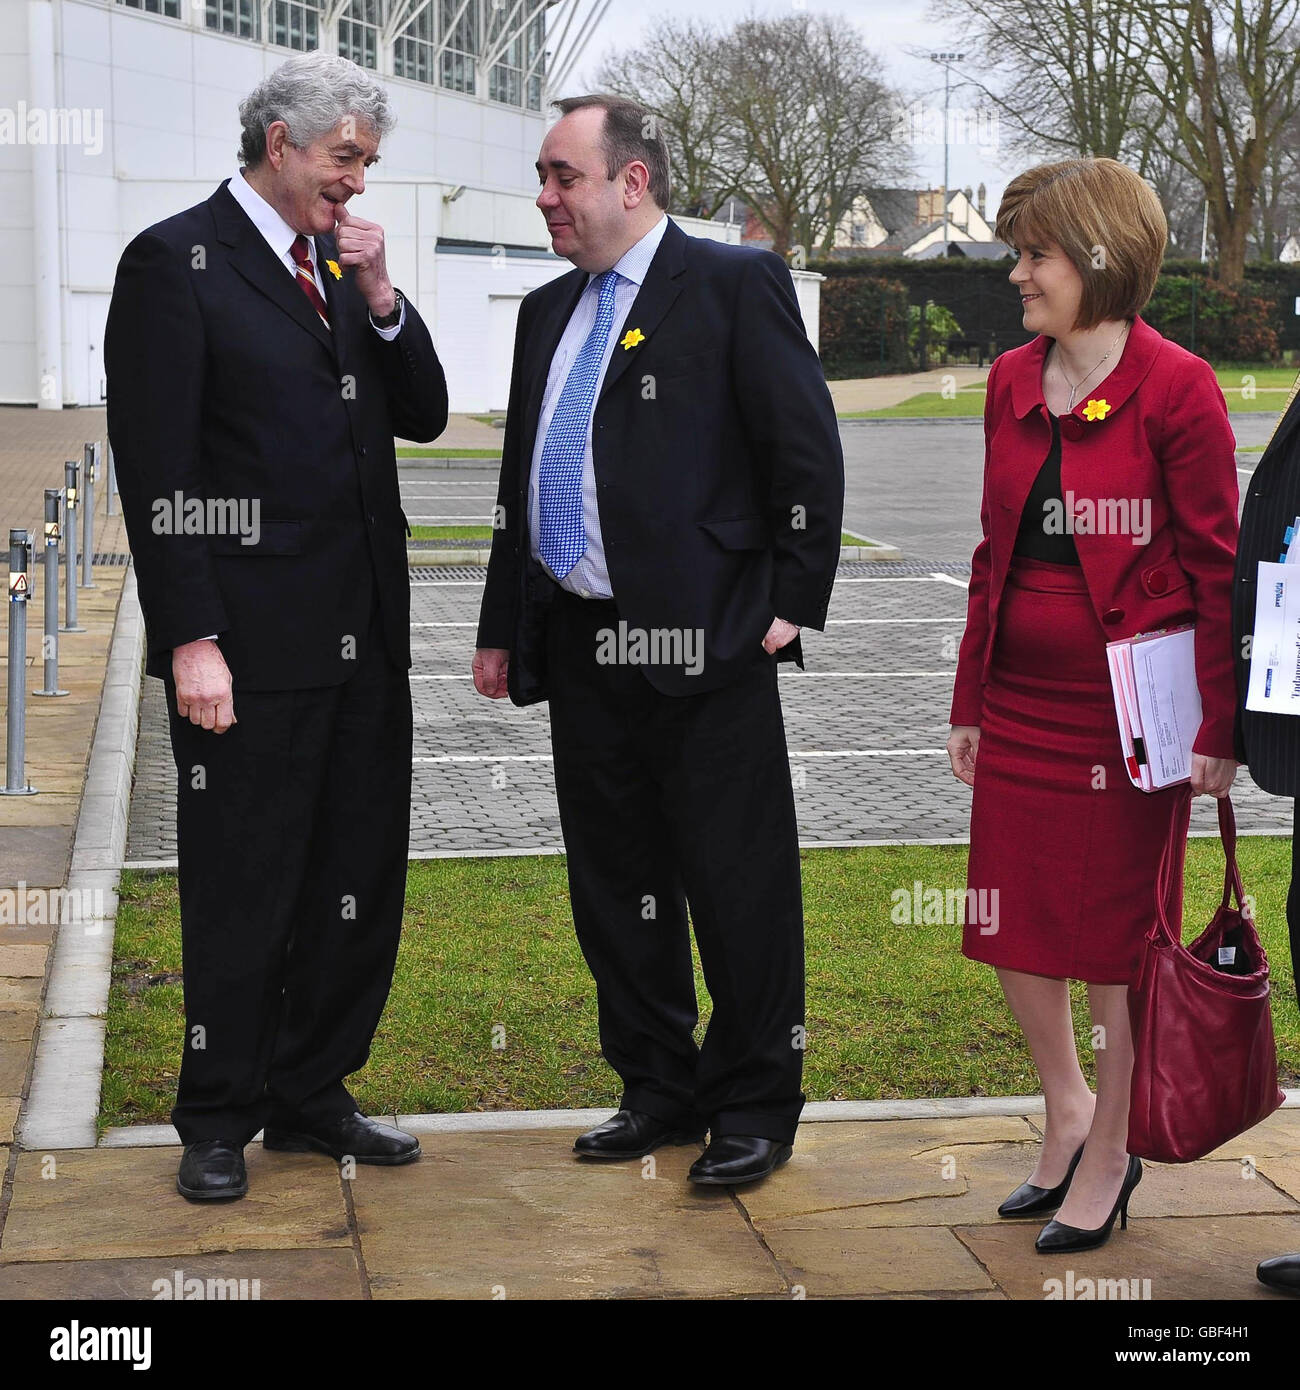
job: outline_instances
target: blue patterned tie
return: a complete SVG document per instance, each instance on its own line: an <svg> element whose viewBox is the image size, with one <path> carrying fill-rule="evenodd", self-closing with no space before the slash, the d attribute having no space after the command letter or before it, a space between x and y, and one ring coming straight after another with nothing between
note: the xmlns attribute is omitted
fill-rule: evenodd
<svg viewBox="0 0 1300 1390"><path fill-rule="evenodd" d="M600 277L596 319L567 376L543 444L538 473L539 540L540 555L557 579L566 576L586 551L587 542L583 515L582 492L583 464L596 389L615 310L615 292L619 275L611 269Z"/></svg>

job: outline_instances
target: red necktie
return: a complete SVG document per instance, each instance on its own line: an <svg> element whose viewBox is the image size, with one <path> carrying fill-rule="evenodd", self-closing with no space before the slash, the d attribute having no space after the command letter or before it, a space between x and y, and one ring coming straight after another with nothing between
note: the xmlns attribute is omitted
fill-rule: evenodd
<svg viewBox="0 0 1300 1390"><path fill-rule="evenodd" d="M296 267L295 277L299 285L327 327L329 322L326 304L319 291L313 270L309 246L306 237L299 234L291 245L290 253Z"/></svg>

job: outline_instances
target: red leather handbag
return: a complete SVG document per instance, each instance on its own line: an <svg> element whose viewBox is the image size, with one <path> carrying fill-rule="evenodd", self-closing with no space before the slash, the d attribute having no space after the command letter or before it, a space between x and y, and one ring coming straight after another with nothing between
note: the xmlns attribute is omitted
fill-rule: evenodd
<svg viewBox="0 0 1300 1390"><path fill-rule="evenodd" d="M1171 861L1178 858L1172 841L1166 845L1158 875L1155 921L1146 938L1138 974L1128 996L1134 1050L1128 1142L1129 1153L1163 1163L1192 1162L1260 1122L1286 1099L1278 1087L1276 1052L1269 1000L1270 986L1267 957L1251 916L1243 909L1245 896L1237 863L1235 818L1229 797L1218 799L1219 826L1226 859L1223 899L1211 922L1189 948L1181 945L1181 929L1169 924L1167 908Z"/></svg>

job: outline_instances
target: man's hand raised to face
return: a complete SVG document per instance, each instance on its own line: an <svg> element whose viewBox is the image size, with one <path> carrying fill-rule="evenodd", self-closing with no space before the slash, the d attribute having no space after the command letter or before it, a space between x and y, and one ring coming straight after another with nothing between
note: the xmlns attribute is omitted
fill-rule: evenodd
<svg viewBox="0 0 1300 1390"><path fill-rule="evenodd" d="M225 732L236 720L233 707L232 678L223 656L215 642L207 638L175 647L172 654L172 672L177 694L177 708L181 718L187 718L195 725L219 734Z"/></svg>
<svg viewBox="0 0 1300 1390"><path fill-rule="evenodd" d="M376 319L387 317L395 307L395 293L386 269L384 231L378 224L352 216L342 203L336 208L336 240L340 267L354 267L356 285L365 298L371 313Z"/></svg>

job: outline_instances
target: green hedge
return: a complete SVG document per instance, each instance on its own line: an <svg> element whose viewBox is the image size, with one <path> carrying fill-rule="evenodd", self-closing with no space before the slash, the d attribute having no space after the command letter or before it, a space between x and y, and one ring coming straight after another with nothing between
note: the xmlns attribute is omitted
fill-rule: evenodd
<svg viewBox="0 0 1300 1390"><path fill-rule="evenodd" d="M842 378L904 372L912 369L908 343L909 304L907 286L895 280L878 277L856 276L839 278L822 285L819 328L822 360L828 376Z"/></svg>
<svg viewBox="0 0 1300 1390"><path fill-rule="evenodd" d="M959 337L977 344L986 360L1033 337L1023 329L1018 298L1007 278L1013 262L939 258L923 261L892 257L855 261L837 260L810 262L808 268L827 276L821 288L821 354L829 377L876 375L916 369L919 354L906 351L903 304L919 305L927 299L944 308L960 327ZM1300 350L1300 318L1294 311L1300 292L1300 265L1264 262L1247 265L1245 285L1233 289L1212 279L1213 265L1179 258L1166 260L1144 317L1168 337L1211 361L1269 361ZM943 362L942 344L928 343L928 366Z"/></svg>

